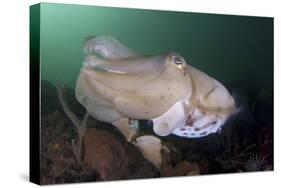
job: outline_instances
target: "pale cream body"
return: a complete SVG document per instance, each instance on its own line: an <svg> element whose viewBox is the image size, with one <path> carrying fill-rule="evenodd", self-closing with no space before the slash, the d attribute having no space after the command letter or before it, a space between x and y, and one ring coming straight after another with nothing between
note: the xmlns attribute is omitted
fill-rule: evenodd
<svg viewBox="0 0 281 188"><path fill-rule="evenodd" d="M110 123L117 127L127 140L131 141L138 131L130 128L130 119L142 120L153 120L153 129L156 134L160 136L166 136L170 134L174 134L179 136L193 138L201 137L218 131L224 123L236 110L235 102L232 97L224 86L216 80L187 64L183 58L178 54L173 52L165 53L155 56L144 56L139 54L128 48L112 37L99 37L90 39L86 42L84 51L86 56L77 81L76 88L76 98L87 110L90 115L101 121ZM136 140L135 145L140 148L144 156L158 166L161 161L160 148L161 143L157 140L144 136ZM177 64L179 59L183 64ZM157 153L153 154L152 149Z"/></svg>

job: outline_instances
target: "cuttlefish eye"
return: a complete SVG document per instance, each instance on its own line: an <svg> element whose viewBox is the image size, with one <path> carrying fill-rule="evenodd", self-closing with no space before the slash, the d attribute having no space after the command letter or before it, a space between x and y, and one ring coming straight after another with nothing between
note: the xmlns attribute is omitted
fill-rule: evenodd
<svg viewBox="0 0 281 188"><path fill-rule="evenodd" d="M183 65L184 61L183 63L183 59L177 56L173 56L172 59L173 57L173 62L177 65Z"/></svg>
<svg viewBox="0 0 281 188"><path fill-rule="evenodd" d="M176 67L176 68L180 70L184 70L186 69L186 65L185 61L181 56L177 54L173 54L171 57L171 61L172 65Z"/></svg>

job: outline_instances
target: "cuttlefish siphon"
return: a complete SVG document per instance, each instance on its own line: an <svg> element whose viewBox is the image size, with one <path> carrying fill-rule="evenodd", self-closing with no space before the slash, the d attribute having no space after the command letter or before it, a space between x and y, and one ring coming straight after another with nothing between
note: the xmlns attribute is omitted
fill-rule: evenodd
<svg viewBox="0 0 281 188"><path fill-rule="evenodd" d="M102 36L89 38L85 43L84 51L86 55L77 81L76 90L76 98L87 110L90 115L101 121L110 123L116 126L124 135L129 141L135 129L130 127L135 120L153 120L153 131L160 136L166 136L172 134L183 137L195 138L209 135L218 131L225 122L237 109L233 98L228 91L221 83L202 72L189 65L182 56L175 52L169 52L151 56L140 54L128 48L113 37ZM123 127L126 123L129 127Z"/></svg>

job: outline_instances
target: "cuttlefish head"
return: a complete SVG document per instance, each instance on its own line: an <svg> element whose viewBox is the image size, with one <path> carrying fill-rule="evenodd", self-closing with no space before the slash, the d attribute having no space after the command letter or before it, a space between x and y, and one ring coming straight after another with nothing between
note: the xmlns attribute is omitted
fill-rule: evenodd
<svg viewBox="0 0 281 188"><path fill-rule="evenodd" d="M173 105L170 109L160 116L153 119L154 126L153 128L154 132L160 136L165 136L172 134L182 137L193 138L197 138L206 136L213 133L220 132L222 127L228 119L238 111L234 100L227 89L220 83L216 80L210 77L204 73L195 69L188 64L186 69L191 78L192 82L192 93L190 97L179 101Z"/></svg>

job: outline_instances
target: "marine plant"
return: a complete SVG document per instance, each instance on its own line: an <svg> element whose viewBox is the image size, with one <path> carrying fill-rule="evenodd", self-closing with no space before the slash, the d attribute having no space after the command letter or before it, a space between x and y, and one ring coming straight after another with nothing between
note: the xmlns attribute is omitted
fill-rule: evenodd
<svg viewBox="0 0 281 188"><path fill-rule="evenodd" d="M77 141L75 143L75 140L71 140L73 141L72 143L73 151L77 160L80 163L78 164L82 164L81 159L82 161L82 156L81 158L82 152L82 147L84 135L86 134L88 117L89 117L88 113L85 114L83 120L79 120L75 114L71 111L67 103L64 98L64 93L60 83L57 83L56 87L59 100L62 106L64 111L68 117L71 121L74 126L75 126L77 131L78 137Z"/></svg>

